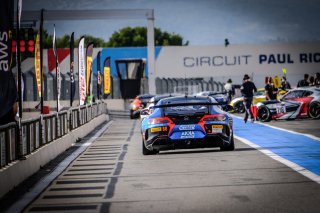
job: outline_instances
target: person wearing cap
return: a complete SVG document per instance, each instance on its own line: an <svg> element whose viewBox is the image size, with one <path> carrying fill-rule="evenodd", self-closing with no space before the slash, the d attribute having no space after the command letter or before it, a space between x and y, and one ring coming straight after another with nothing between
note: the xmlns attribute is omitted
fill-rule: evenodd
<svg viewBox="0 0 320 213"><path fill-rule="evenodd" d="M251 107L253 99L253 93L257 91L257 89L254 83L250 81L250 79L249 75L245 74L243 78L243 83L240 89L244 99L243 100L245 108L246 109L245 112L244 122L246 123L250 113L251 122L254 122L254 118L253 114L251 110Z"/></svg>
<svg viewBox="0 0 320 213"><path fill-rule="evenodd" d="M234 94L234 88L232 84L232 80L230 79L229 78L227 82L224 86L225 91L226 89L227 95L228 103L230 103L232 99L232 97Z"/></svg>

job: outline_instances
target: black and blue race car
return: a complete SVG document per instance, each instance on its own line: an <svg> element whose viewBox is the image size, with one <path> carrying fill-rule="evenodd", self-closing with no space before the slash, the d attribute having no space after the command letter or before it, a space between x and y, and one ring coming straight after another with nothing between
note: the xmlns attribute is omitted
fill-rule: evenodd
<svg viewBox="0 0 320 213"><path fill-rule="evenodd" d="M219 147L224 151L234 150L233 123L232 117L226 112L220 109L218 102L211 97L191 96L180 96L162 99L154 107L152 114L151 114L141 121L142 147L142 152L144 155L155 154L163 150L194 148Z"/></svg>

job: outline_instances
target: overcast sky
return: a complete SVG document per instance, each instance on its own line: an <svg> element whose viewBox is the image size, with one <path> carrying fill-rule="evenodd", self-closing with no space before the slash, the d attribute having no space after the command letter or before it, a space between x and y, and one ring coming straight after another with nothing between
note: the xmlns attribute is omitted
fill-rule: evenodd
<svg viewBox="0 0 320 213"><path fill-rule="evenodd" d="M163 31L180 34L184 39L189 41L189 45L200 45L223 44L226 37L233 44L295 42L320 42L320 0L23 0L23 10L39 10L42 8L49 10L106 9L154 9L155 15L155 26L159 28ZM146 26L146 20L108 20L104 21L59 21L55 22L57 35L70 34L74 30L77 38L84 34L90 34L108 40L112 33L126 26ZM53 32L53 22L47 22L45 26L49 32Z"/></svg>

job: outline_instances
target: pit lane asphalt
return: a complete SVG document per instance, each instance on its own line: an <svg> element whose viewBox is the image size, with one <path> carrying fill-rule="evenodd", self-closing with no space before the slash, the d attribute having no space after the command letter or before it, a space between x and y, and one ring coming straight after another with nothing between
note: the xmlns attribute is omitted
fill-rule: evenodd
<svg viewBox="0 0 320 213"><path fill-rule="evenodd" d="M27 207L26 212L133 212L317 212L320 208L320 185L277 161L238 140L235 141L236 150L231 152L221 152L217 149L204 149L161 152L157 155L147 156L142 156L140 130L139 121L120 118L115 118L113 124L84 152L71 163L68 167L32 204ZM294 128L308 134L312 134L317 126L308 127L309 122L315 122L306 120L288 122L298 122L299 128L292 123L287 126L284 122L279 124L288 129ZM236 125L245 125L240 122Z"/></svg>

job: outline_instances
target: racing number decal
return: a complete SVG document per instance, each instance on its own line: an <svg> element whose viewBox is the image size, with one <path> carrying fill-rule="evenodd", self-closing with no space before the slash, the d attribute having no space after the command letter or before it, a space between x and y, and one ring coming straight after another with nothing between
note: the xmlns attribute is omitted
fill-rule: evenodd
<svg viewBox="0 0 320 213"><path fill-rule="evenodd" d="M278 114L281 113L286 113L286 109L285 105L284 105L280 104L282 105L277 105L276 108L276 110Z"/></svg>
<svg viewBox="0 0 320 213"><path fill-rule="evenodd" d="M181 134L180 138L183 139L195 138L195 134L194 131L185 131L181 132Z"/></svg>

